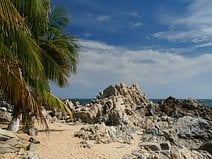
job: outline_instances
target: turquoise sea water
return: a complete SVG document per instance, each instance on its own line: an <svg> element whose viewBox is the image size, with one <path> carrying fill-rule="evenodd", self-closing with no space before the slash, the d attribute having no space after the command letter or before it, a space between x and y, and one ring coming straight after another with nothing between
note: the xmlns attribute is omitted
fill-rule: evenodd
<svg viewBox="0 0 212 159"><path fill-rule="evenodd" d="M211 107L212 107L212 99L196 99L201 103L207 105ZM70 100L77 101L78 101L82 104L91 102L91 101L95 99L72 99ZM159 101L163 99L150 99L153 103L157 103Z"/></svg>

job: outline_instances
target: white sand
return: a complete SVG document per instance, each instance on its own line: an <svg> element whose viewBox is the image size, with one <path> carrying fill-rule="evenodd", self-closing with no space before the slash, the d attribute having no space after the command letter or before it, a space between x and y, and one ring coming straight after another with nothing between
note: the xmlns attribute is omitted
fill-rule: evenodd
<svg viewBox="0 0 212 159"><path fill-rule="evenodd" d="M41 159L121 159L124 154L129 154L134 150L137 148L138 142L135 141L138 141L137 136L134 143L130 145L126 144L118 143L116 142L108 144L95 144L91 142L88 143L92 145L90 149L88 148L84 148L80 146L80 141L81 143L82 139L74 137L74 132L79 130L83 125L69 125L61 123L51 123L53 124L49 124L50 129L50 133L46 134L45 132L40 132L37 137L35 135L35 139L39 140L41 143L36 145L38 153L39 154ZM2 156L0 154L0 158L7 159L17 159L16 155L12 154L9 154ZM20 137L27 142L30 137L31 136L29 136L25 134L18 134L19 138Z"/></svg>
<svg viewBox="0 0 212 159"><path fill-rule="evenodd" d="M79 130L82 126L83 125L75 125L73 126L65 124L58 123L54 123L49 125L52 130L48 136L43 132L39 133L39 135L35 138L42 142L40 143L42 144L37 145L38 151L39 154L42 159L121 159L124 154L128 154L130 153L137 147L138 143L135 143L131 145L123 144L119 143L101 144L92 144L91 149L87 148L80 147L80 143L82 139L74 137L74 132Z"/></svg>

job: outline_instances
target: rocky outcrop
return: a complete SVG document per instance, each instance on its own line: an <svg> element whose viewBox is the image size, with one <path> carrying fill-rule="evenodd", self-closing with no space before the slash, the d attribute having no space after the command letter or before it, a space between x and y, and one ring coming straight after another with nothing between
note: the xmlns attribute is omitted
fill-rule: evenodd
<svg viewBox="0 0 212 159"><path fill-rule="evenodd" d="M119 142L122 143L131 144L133 140L134 139L133 134L135 131L131 128L123 125L121 126L107 126L103 123L99 124L97 124L85 126L80 129L79 131L75 132L75 137L77 137L81 138L85 141L89 141L91 140L98 144L103 143Z"/></svg>
<svg viewBox="0 0 212 159"><path fill-rule="evenodd" d="M138 85L136 84L134 84L130 87L123 83L122 83L115 85L111 85L105 89L100 93L99 98L102 99L108 98L112 96L122 96L125 101L124 101L127 105L127 103L132 106L136 105L143 106L141 105L145 106L149 104L149 100L141 90L140 90Z"/></svg>
<svg viewBox="0 0 212 159"><path fill-rule="evenodd" d="M173 97L169 97L166 99L161 101L157 104L153 104L135 84L130 87L121 83L121 84L113 86L112 85L99 93L97 99L85 105L80 106L79 104L72 106L76 119L84 123L95 124L83 128L78 132L76 132L76 136L82 138L85 143L92 140L96 143L107 143L116 141L130 144L133 140L133 137L136 132L140 137L140 143L137 149L130 154L123 155L123 159L145 159L150 158L179 159L183 158L188 159L194 158L199 159L209 159L212 157L210 153L211 142L207 142L212 139L212 109L200 103L196 100L191 98L183 100L179 100Z"/></svg>
<svg viewBox="0 0 212 159"><path fill-rule="evenodd" d="M197 100L190 98L183 100L179 100L171 96L166 99L158 102L159 103L155 106L155 110L158 115L167 115L172 117L177 118L185 116L200 117L205 119L212 120L212 108L198 102Z"/></svg>
<svg viewBox="0 0 212 159"><path fill-rule="evenodd" d="M171 118L167 116L160 117L145 117L150 119L146 119L147 127L137 134L140 135L140 141L139 148L130 154L123 155L123 159L133 158L134 159L145 158L143 159L152 158L158 158L171 159L169 158L179 159L183 158L188 159L194 158L199 159L209 159L212 157L211 152L211 141L207 141L212 139L211 134L212 127L211 121L205 119L199 118L194 118L189 116L185 116L176 120Z"/></svg>
<svg viewBox="0 0 212 159"><path fill-rule="evenodd" d="M107 88L102 92L100 94L96 100L91 103L81 106L77 106L73 109L75 117L82 122L84 122L92 124L102 122L109 126L114 126L118 125L125 124L133 125L138 124L138 121L135 121L136 117L131 117L136 115L134 114L139 114L140 117L145 114L146 108L148 106L152 104L142 91L141 92L136 84L134 84L130 87L122 83L121 84L113 86L112 85Z"/></svg>
<svg viewBox="0 0 212 159"><path fill-rule="evenodd" d="M75 137L77 137L81 138L86 141L91 140L95 141L95 143L108 143L112 142L112 139L110 135L110 131L108 127L103 123L101 124L89 125L81 128L78 132L75 132Z"/></svg>

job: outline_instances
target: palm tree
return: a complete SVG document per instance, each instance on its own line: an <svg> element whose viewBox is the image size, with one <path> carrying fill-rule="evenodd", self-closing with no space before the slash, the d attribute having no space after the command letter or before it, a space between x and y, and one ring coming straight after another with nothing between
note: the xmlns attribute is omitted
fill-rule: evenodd
<svg viewBox="0 0 212 159"><path fill-rule="evenodd" d="M61 19L56 16L61 14L56 14L59 9L56 9L50 12L50 0L0 0L0 78L0 87L6 94L8 99L14 107L13 119L9 127L10 129L15 131L18 129L13 127L18 120L21 113L26 126L29 122L32 114L43 121L47 127L47 124L41 112L42 103L44 102L51 106L55 106L61 108L66 108L67 112L69 110L63 102L51 93L49 85L49 80L55 82L60 86L64 86L68 83L67 79L71 73L75 73L78 60L78 46L75 38L62 32L63 28L68 24L67 18Z"/></svg>

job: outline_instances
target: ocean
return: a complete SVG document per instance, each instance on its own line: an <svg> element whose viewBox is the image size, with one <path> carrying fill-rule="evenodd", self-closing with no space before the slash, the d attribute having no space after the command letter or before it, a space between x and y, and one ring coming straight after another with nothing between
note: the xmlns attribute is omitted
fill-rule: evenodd
<svg viewBox="0 0 212 159"><path fill-rule="evenodd" d="M210 107L212 107L212 99L196 99L201 103L207 105ZM93 100L95 99L85 99L75 98L70 100L74 101L78 101L82 104L88 103L92 101ZM163 100L165 99L149 99L154 103L158 103L158 101Z"/></svg>

